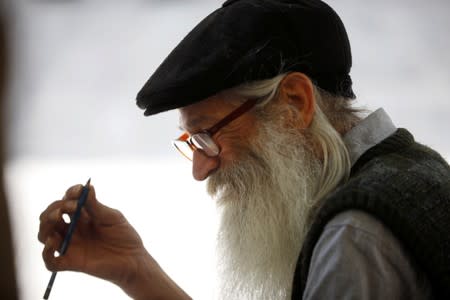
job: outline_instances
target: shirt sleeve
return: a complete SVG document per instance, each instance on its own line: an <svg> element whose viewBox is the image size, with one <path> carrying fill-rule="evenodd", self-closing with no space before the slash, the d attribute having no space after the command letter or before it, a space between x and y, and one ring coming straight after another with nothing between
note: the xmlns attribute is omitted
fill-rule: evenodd
<svg viewBox="0 0 450 300"><path fill-rule="evenodd" d="M392 299L398 300L405 299L431 299L431 293L430 285L424 275L417 272L407 254L403 249L401 244L388 228L379 221L367 213L356 210L349 210L336 216L327 224L314 249L309 270L308 278L303 297L304 300L321 299L356 299L360 300L379 299L387 300Z"/></svg>

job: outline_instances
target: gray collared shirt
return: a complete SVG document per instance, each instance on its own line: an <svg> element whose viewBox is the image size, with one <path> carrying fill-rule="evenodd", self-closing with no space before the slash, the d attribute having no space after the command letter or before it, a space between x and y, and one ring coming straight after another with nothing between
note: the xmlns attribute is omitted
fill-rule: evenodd
<svg viewBox="0 0 450 300"><path fill-rule="evenodd" d="M356 210L349 210L335 216L326 226L314 249L303 299L381 299L385 300L414 299L431 299L430 285L426 277L418 273L407 253L398 240L389 229L374 217L362 211ZM343 137L349 152L352 164L365 152L395 132L396 128L389 117L383 109L378 109L354 127Z"/></svg>

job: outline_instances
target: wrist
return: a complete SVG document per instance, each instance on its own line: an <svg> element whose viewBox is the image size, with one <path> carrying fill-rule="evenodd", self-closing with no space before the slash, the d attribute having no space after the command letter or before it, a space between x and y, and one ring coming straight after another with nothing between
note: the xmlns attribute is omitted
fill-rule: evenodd
<svg viewBox="0 0 450 300"><path fill-rule="evenodd" d="M163 270L152 256L145 251L145 253L136 257L134 270L126 279L124 283L118 285L131 297L136 300L172 300L191 299Z"/></svg>

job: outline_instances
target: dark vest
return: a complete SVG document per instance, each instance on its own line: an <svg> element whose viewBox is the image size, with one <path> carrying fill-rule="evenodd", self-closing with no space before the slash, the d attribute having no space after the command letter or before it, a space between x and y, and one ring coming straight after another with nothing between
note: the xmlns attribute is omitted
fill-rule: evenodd
<svg viewBox="0 0 450 300"><path fill-rule="evenodd" d="M319 208L312 219L312 224L303 245L297 264L294 276L292 299L301 299L306 285L310 262L314 248L326 224L339 213L351 209L362 210L374 216L388 227L402 244L413 260L419 271L425 274L430 281L435 299L450 299L450 167L440 155L427 147L415 142L413 137L406 129L398 129L394 134L366 152L357 162L352 169L350 179L322 201Z"/></svg>

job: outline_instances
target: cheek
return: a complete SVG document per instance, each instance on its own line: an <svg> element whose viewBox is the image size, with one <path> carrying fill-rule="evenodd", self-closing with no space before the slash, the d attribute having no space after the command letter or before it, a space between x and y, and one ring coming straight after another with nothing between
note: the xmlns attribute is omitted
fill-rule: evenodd
<svg viewBox="0 0 450 300"><path fill-rule="evenodd" d="M250 146L250 141L256 137L258 133L257 126L257 118L250 114L244 116L240 119L234 121L217 134L216 139L217 142L221 148L221 155L220 153L221 164L226 165L240 160L246 154L248 154Z"/></svg>
<svg viewBox="0 0 450 300"><path fill-rule="evenodd" d="M220 155L221 163L224 165L226 165L233 162L239 161L240 158L244 155L248 148L249 147L246 147L248 143L247 140L245 140L241 138L234 138L228 137L230 138L224 138L221 143L221 151Z"/></svg>
<svg viewBox="0 0 450 300"><path fill-rule="evenodd" d="M250 131L241 131L239 135L236 134L232 135L223 135L219 141L221 149L220 157L221 163L225 166L232 163L238 162L243 159L243 157L247 156L250 151L250 142L255 138L257 133L253 127Z"/></svg>

